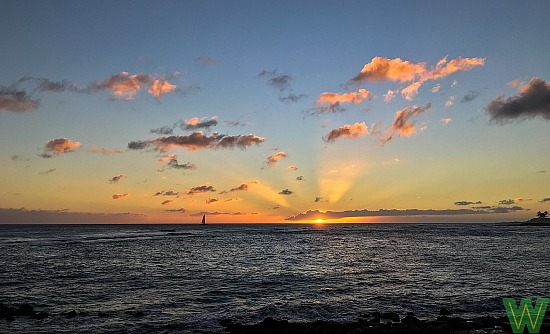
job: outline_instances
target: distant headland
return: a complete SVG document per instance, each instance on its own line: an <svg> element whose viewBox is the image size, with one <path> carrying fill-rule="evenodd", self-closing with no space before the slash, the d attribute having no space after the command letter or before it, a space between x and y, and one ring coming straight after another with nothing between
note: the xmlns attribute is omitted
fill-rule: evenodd
<svg viewBox="0 0 550 334"><path fill-rule="evenodd" d="M521 222L510 222L505 224L512 224L520 226L549 226L550 228L550 219L548 216L548 211L544 211L544 212L539 211L536 218L533 218L527 221Z"/></svg>

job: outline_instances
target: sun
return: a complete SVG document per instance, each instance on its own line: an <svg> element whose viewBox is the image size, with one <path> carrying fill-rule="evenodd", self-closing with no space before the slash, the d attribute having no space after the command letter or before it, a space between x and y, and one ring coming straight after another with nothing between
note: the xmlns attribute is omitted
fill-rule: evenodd
<svg viewBox="0 0 550 334"><path fill-rule="evenodd" d="M319 218L317 219L316 220L317 223L322 223L323 221L323 219Z"/></svg>

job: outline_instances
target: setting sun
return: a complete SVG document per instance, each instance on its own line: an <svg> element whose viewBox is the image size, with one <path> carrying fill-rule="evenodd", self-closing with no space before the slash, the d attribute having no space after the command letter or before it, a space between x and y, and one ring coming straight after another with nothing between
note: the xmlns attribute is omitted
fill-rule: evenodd
<svg viewBox="0 0 550 334"><path fill-rule="evenodd" d="M323 221L323 219L319 218L317 220L316 218L316 223L322 223Z"/></svg>

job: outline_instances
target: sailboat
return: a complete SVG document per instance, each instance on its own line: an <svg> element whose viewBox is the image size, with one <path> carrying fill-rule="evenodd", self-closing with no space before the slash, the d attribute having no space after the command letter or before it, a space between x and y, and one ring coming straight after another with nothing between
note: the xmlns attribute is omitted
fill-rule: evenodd
<svg viewBox="0 0 550 334"><path fill-rule="evenodd" d="M206 224L205 215L203 215L202 219L201 224L204 224L202 225Z"/></svg>

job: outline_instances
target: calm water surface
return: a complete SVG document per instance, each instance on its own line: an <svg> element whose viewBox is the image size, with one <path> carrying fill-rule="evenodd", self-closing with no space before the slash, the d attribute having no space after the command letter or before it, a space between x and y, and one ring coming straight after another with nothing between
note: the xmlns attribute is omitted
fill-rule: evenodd
<svg viewBox="0 0 550 334"><path fill-rule="evenodd" d="M218 321L230 317L248 323L260 321L268 316L278 319L355 321L361 314L370 311L396 311L402 315L411 311L422 317L434 317L442 306L464 316L487 314L504 316L501 297L550 297L550 229L542 227L501 226L489 224L417 224L289 225L25 225L0 225L0 302L12 306L27 303L35 304L35 309L50 312L50 317L43 320L33 320L21 317L11 322L0 320L0 332L18 333L83 332L106 333L223 333ZM59 314L70 310L84 311L88 314L67 320ZM145 316L138 318L131 316L141 310Z"/></svg>

